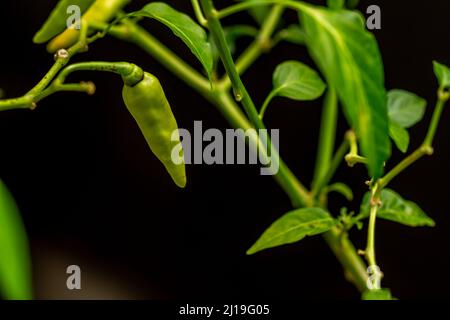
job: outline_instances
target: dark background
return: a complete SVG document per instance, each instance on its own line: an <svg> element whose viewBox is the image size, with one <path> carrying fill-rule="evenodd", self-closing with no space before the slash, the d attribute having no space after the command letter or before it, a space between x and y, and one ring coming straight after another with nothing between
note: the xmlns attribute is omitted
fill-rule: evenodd
<svg viewBox="0 0 450 320"><path fill-rule="evenodd" d="M93 97L72 93L56 94L42 101L35 111L10 111L0 113L0 176L12 191L21 209L30 239L37 298L89 298L202 299L251 299L255 301L278 299L358 299L358 292L344 279L341 267L320 237L306 239L300 243L248 257L244 253L267 226L290 209L290 201L271 178L259 176L259 168L254 166L189 166L187 190L178 190L150 151L121 99L121 79L108 74L80 73L74 79L95 81L99 90ZM413 199L438 223L434 229L413 229L380 220L377 227L377 245L378 261L385 273L384 286L391 287L396 296L403 299L432 298L449 298L449 267L450 216L448 210L449 153L448 145L450 113L444 113L435 146L436 156L421 161L393 183L392 187L408 199ZM429 101L427 119L412 130L412 148L418 146L423 139L435 100L436 81L431 68L433 58L450 66L449 19L450 2L444 0L423 2L418 6L409 1L372 1L361 2L361 11L371 4L379 4L382 9L382 31L376 31L385 63L387 88L401 88L415 92ZM53 1L31 1L0 1L0 85L9 97L22 95L41 78L52 64L52 58L43 47L32 44L32 37L53 7ZM194 120L202 120L204 128L229 128L228 124L214 108L138 48L111 38L95 42L87 54L78 55L73 61L87 60L132 61L161 78L181 128L192 128ZM268 126L281 129L281 154L302 181L311 181L320 115L320 103L296 103L278 98L270 109L267 119ZM268 56L261 58L243 78L258 105L271 88L271 75L276 65L289 58L311 63L305 49L283 43ZM337 179L346 181L357 190L357 200L349 207L355 210L365 189L366 171L361 167L340 169ZM156 23L144 22L146 27L190 62L197 63L180 41ZM81 265L83 291L70 293L65 287L65 268L71 264ZM365 232L353 232L352 237L359 249L365 246ZM177 9L192 13L189 1L170 1ZM337 197L332 200L335 215L344 203ZM246 14L225 23L250 21ZM134 1L130 8L139 8L147 1ZM341 121L338 140L346 130L345 122ZM395 151L391 165L401 159L399 152ZM295 21L295 15L287 14L286 21Z"/></svg>

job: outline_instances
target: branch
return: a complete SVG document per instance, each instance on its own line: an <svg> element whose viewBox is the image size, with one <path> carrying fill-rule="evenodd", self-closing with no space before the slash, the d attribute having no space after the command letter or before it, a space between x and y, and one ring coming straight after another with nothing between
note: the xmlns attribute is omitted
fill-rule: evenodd
<svg viewBox="0 0 450 320"><path fill-rule="evenodd" d="M53 80L60 70L65 67L73 56L80 52L87 51L87 45L98 39L98 35L88 39L87 35L89 27L85 21L82 21L82 27L80 31L80 37L77 43L67 50L63 49L59 50L55 55L56 62L54 64L40 82L22 97L4 100L0 100L0 111L3 111L15 109L35 109L37 106L37 102L55 92L64 91L71 91L92 93L92 85L86 85L86 83L75 84L63 86L56 86L48 90L45 90Z"/></svg>
<svg viewBox="0 0 450 320"><path fill-rule="evenodd" d="M410 155L407 157L396 166L379 181L381 188L385 188L391 181L406 169L423 157L427 155L431 156L434 152L433 145L433 141L441 118L444 107L446 103L450 98L450 93L442 89L439 89L438 94L438 99L427 134L422 145Z"/></svg>

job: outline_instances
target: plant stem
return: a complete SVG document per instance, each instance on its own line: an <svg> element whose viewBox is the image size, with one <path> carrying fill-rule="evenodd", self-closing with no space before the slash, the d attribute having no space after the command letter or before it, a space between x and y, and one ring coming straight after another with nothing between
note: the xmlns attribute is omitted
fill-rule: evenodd
<svg viewBox="0 0 450 320"><path fill-rule="evenodd" d="M268 51L271 47L271 37L275 30L284 11L284 7L280 5L275 5L267 16L255 41L252 42L249 46L236 61L236 68L239 74L242 75L264 52ZM227 74L218 84L225 90L230 90L231 82Z"/></svg>
<svg viewBox="0 0 450 320"><path fill-rule="evenodd" d="M221 59L232 84L234 94L237 101L241 101L246 113L254 127L259 130L265 129L265 127L247 90L243 83L237 70L230 51L227 42L222 26L217 16L217 12L213 5L212 0L200 0L208 22L208 27L215 42ZM269 141L266 145L270 145Z"/></svg>
<svg viewBox="0 0 450 320"><path fill-rule="evenodd" d="M406 169L421 158L426 155L433 155L433 150L430 146L422 146L420 147L407 157L404 159L390 171L382 178L380 180L380 185L384 188L396 177Z"/></svg>
<svg viewBox="0 0 450 320"><path fill-rule="evenodd" d="M260 110L259 115L260 118L263 119L266 111L270 103L277 94L277 92L276 91L272 91L265 100Z"/></svg>
<svg viewBox="0 0 450 320"><path fill-rule="evenodd" d="M436 134L437 130L442 114L445 104L448 100L448 93L444 92L443 90L439 90L438 95L438 100L432 118L428 131L427 135L424 141L423 145L432 147L434 138Z"/></svg>
<svg viewBox="0 0 450 320"><path fill-rule="evenodd" d="M88 25L86 23L82 23L82 27L80 33L80 37L78 42L66 51L67 50L59 50L55 55L56 61L43 78L39 82L39 83L23 96L18 98L0 100L0 111L25 108L23 109L32 109L36 108L36 104L42 97L35 98L48 86L63 67L65 67L72 57L79 52L85 51L89 42L87 38ZM71 89L71 87L65 87L65 89Z"/></svg>
<svg viewBox="0 0 450 320"><path fill-rule="evenodd" d="M143 70L139 67L131 63L123 62L111 62L96 61L92 62L85 62L73 64L64 69L58 76L55 80L55 84L63 84L68 75L74 72L79 71L93 71L110 72L115 73L121 76L124 81L126 85L131 86L135 85L142 80L144 74Z"/></svg>
<svg viewBox="0 0 450 320"><path fill-rule="evenodd" d="M370 267L371 266L377 266L375 255L375 228L378 209L378 205L376 204L372 204L374 205L371 205L370 215L368 227L368 234L367 241L366 256Z"/></svg>
<svg viewBox="0 0 450 320"><path fill-rule="evenodd" d="M203 14L199 3L198 0L191 0L192 5L194 10L194 12L199 23L204 27L208 26L207 25L207 21L204 16Z"/></svg>
<svg viewBox="0 0 450 320"><path fill-rule="evenodd" d="M256 2L249 1L243 2L233 5L230 6L219 11L217 15L219 19L223 19L224 18L240 12L245 11L249 9L257 6L261 6L273 4L273 3L277 1L271 0L261 0Z"/></svg>
<svg viewBox="0 0 450 320"><path fill-rule="evenodd" d="M212 36L218 48L220 56L234 89L235 99L242 102L242 104L253 127L259 130L264 130L266 129L247 90L242 82L235 65L228 46L220 21L215 17L216 11L211 0L201 0L201 3L208 21L208 25ZM301 197L294 202L305 206L311 204L311 199L308 191L298 180L295 186L292 185L292 178L295 176L289 171L281 160L279 160L280 170L279 169L281 179L288 178L286 181L288 186L288 190L297 189L300 193ZM267 137L264 136L260 137L263 146L267 146L267 154L271 153L272 158L279 159L276 148L271 148L271 140Z"/></svg>
<svg viewBox="0 0 450 320"><path fill-rule="evenodd" d="M33 100L36 103L53 94L59 92L83 92L92 95L94 94L96 89L94 83L90 82L80 82L82 83L64 84L58 84L60 85L53 84L41 92L36 95Z"/></svg>
<svg viewBox="0 0 450 320"><path fill-rule="evenodd" d="M338 109L338 102L336 93L334 88L330 87L325 97L320 130L319 141L317 153L315 173L312 185L314 190L313 193L321 193L315 186L321 181L322 181L329 169L333 155L337 125Z"/></svg>
<svg viewBox="0 0 450 320"><path fill-rule="evenodd" d="M228 7L218 11L216 15L218 19L222 19L229 16L249 9L254 7L270 5L272 4L281 5L292 8L296 10L300 10L307 11L310 6L309 4L301 1L283 0L261 0L257 1L248 1L239 3Z"/></svg>
<svg viewBox="0 0 450 320"><path fill-rule="evenodd" d="M320 191L328 185L339 167L343 160L346 154L349 149L349 144L347 139L344 139L341 145L336 152L329 166L327 173L320 179L317 182L314 186L312 192L313 198L320 194Z"/></svg>
<svg viewBox="0 0 450 320"><path fill-rule="evenodd" d="M382 188L386 187L392 180L409 167L424 156L429 155L431 156L434 152L433 145L433 141L446 103L450 97L448 93L441 89L439 89L438 94L438 99L427 134L422 145L416 150L411 154L403 160L383 177L380 179L379 183Z"/></svg>
<svg viewBox="0 0 450 320"><path fill-rule="evenodd" d="M381 197L381 193L382 189L377 182L371 189L370 207L370 211L368 229L367 244L365 254L369 264L371 267L377 266L375 255L375 230L377 214L382 201Z"/></svg>
<svg viewBox="0 0 450 320"><path fill-rule="evenodd" d="M361 292L367 291L367 281L368 277L366 267L360 256L356 253L358 252L349 239L347 233L336 227L335 227L323 235L327 243L343 267L347 280L354 284L357 289Z"/></svg>

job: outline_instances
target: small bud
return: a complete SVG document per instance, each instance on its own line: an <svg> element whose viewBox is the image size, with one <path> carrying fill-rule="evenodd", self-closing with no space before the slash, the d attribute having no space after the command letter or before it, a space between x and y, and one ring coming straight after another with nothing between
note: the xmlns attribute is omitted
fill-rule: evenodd
<svg viewBox="0 0 450 320"><path fill-rule="evenodd" d="M92 82L88 82L84 84L87 86L87 91L86 91L88 95L94 95L96 91L96 87L94 83Z"/></svg>
<svg viewBox="0 0 450 320"><path fill-rule="evenodd" d="M68 51L64 49L62 49L58 50L55 54L55 60L62 59L66 59L70 56L69 55Z"/></svg>

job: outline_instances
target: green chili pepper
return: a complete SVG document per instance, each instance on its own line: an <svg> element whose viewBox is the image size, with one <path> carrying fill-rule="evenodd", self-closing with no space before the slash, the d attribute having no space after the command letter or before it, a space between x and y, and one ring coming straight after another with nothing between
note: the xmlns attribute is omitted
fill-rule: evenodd
<svg viewBox="0 0 450 320"><path fill-rule="evenodd" d="M136 121L148 144L152 151L164 165L177 186L184 188L186 184L186 179L185 166L184 162L180 164L175 164L171 156L175 147L180 145L180 140L178 132L178 126L162 87L158 79L149 73L144 73L143 79L133 86L125 84L123 91L123 99L128 109Z"/></svg>
<svg viewBox="0 0 450 320"><path fill-rule="evenodd" d="M103 22L107 22L113 18L130 0L96 0L89 8L83 16L82 20L89 22L90 21ZM60 34L48 43L47 48L48 52L53 53L60 49L66 49L75 44L78 39L79 35L79 30L71 29L67 29L62 33Z"/></svg>

